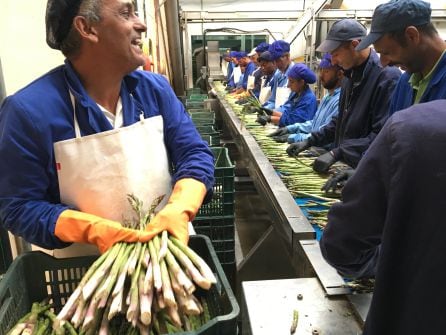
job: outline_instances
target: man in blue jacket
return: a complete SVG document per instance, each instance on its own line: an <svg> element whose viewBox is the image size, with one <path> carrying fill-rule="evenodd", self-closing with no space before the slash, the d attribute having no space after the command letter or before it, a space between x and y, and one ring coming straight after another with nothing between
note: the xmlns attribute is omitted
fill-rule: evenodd
<svg viewBox="0 0 446 335"><path fill-rule="evenodd" d="M147 26L139 19L131 2L114 0L90 1L94 6L85 6L85 0L48 0L46 16L47 42L51 48L61 50L66 57L65 64L52 70L5 100L0 111L0 156L4 163L0 165L0 221L5 228L28 241L48 249L63 248L79 243L96 245L102 253L118 241L144 242L165 229L187 244L188 238L188 222L193 219L206 195L210 196L213 182L213 157L205 142L201 139L190 119L167 82L162 76L145 71L134 71L145 62L141 47L141 36ZM157 214L145 230L125 228L120 223L136 219L127 198L131 193L143 201L143 215L159 197L165 196L163 201L157 208Z"/></svg>
<svg viewBox="0 0 446 335"><path fill-rule="evenodd" d="M322 86L327 90L327 94L322 99L315 114L313 119L304 122L300 122L283 127L280 128L268 135L270 136L276 141L280 143L293 143L302 141L310 137L312 132L315 132L319 130L331 121L332 117L338 115L338 109L341 83L343 78L343 71L339 66L331 64L331 55L326 53L323 57L318 67L319 73L319 78Z"/></svg>
<svg viewBox="0 0 446 335"><path fill-rule="evenodd" d="M332 118L331 122L304 141L291 144L287 149L287 153L294 157L311 146L323 146L332 143L334 148L330 151L321 155L314 161L313 168L316 172L326 173L332 164L338 161L342 161L352 167L356 167L362 156L383 126L388 117L388 108L394 87L401 74L400 70L394 67L384 67L380 64L379 57L373 49L369 48L356 52L356 47L367 34L365 27L357 21L352 19L344 19L334 23L328 33L326 40L316 49L321 52L329 52L332 57L332 62L344 68L344 80L342 84L339 105L339 113L337 117Z"/></svg>
<svg viewBox="0 0 446 335"><path fill-rule="evenodd" d="M416 104L391 116L360 162L354 175L345 186L342 192L342 202L333 205L328 214L328 223L321 238L320 247L324 258L344 276L356 278L375 277L375 285L372 301L364 327L364 335L394 334L398 335L443 334L446 327L445 310L446 291L441 289L446 281L446 272L444 268L446 254L444 210L446 206L444 191L446 187L446 160L441 154L446 151L446 100L437 100L432 102Z"/></svg>
<svg viewBox="0 0 446 335"><path fill-rule="evenodd" d="M431 12L430 3L418 0L403 0L401 1L392 1L379 5L375 10L372 18L371 33L356 47L357 51L367 47L372 43L380 56L381 63L385 66L397 65L406 70L396 85L389 109L390 115L413 104L431 101L438 99L446 99L446 43L439 35L435 27L430 20ZM354 172L353 170L346 170L337 173L329 179L324 187L326 191L336 190L340 183L345 183Z"/></svg>

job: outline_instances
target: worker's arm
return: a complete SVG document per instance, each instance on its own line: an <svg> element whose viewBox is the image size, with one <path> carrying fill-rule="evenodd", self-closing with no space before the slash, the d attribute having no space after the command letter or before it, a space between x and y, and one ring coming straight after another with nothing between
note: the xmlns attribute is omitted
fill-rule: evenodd
<svg viewBox="0 0 446 335"><path fill-rule="evenodd" d="M328 222L320 242L320 247L324 258L342 274L349 277L369 277L374 275L380 249L381 237L386 220L388 197L390 184L391 162L391 142L390 133L391 127L386 126L370 147L357 169L356 172L345 186L342 192L342 202L332 205L328 215Z"/></svg>

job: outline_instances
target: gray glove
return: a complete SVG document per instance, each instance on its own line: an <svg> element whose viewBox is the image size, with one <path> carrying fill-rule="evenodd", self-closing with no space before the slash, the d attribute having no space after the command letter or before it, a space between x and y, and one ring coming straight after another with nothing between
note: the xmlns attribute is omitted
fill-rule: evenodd
<svg viewBox="0 0 446 335"><path fill-rule="evenodd" d="M354 175L355 171L355 170L351 168L347 168L337 172L327 180L327 182L322 186L321 190L325 192L326 193L335 193L336 189L343 187L348 180Z"/></svg>

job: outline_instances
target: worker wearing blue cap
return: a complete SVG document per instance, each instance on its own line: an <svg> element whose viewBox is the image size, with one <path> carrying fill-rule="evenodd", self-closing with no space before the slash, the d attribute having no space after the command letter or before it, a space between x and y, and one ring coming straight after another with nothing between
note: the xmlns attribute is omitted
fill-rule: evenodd
<svg viewBox="0 0 446 335"><path fill-rule="evenodd" d="M262 85L262 81L263 75L259 60L260 56L263 52L267 51L269 47L269 44L265 42L262 42L258 45L257 45L249 55L247 55L251 57L252 61L256 63L256 68L248 79L248 84L247 89L251 89L253 94L258 98L259 98Z"/></svg>
<svg viewBox="0 0 446 335"><path fill-rule="evenodd" d="M344 70L344 79L342 83L338 117L333 118L328 124L317 132L313 132L309 138L303 141L291 144L287 149L288 155L295 156L312 146L322 147L333 143L333 149L316 158L313 165L315 172L326 173L335 162L342 161L352 167L356 167L361 158L388 118L388 110L390 101L395 85L401 74L400 69L393 67L383 67L380 63L379 57L373 49L369 48L356 52L356 47L367 34L366 28L356 20L350 19L344 19L334 23L328 32L327 37L316 50L330 53L332 57L332 63L341 66Z"/></svg>
<svg viewBox="0 0 446 335"><path fill-rule="evenodd" d="M372 44L380 55L381 63L385 66L397 65L406 71L401 77L396 86L389 108L390 115L413 104L446 98L446 43L438 33L430 18L431 14L430 3L419 0L402 0L387 2L376 7L373 14L370 32L355 49L360 50ZM327 182L325 189L330 190L336 189L340 184L344 184L349 177L353 174L352 170L338 172L331 178Z"/></svg>
<svg viewBox="0 0 446 335"><path fill-rule="evenodd" d="M299 63L292 66L288 72L288 87L290 88L291 92L287 101L277 110L262 108L262 111L267 115L258 115L257 122L264 126L269 122L284 127L299 122L304 122L312 119L313 118L317 108L317 102L314 94L308 84L312 84L316 82L316 75L304 63Z"/></svg>
<svg viewBox="0 0 446 335"><path fill-rule="evenodd" d="M269 51L266 51L261 54L259 58L259 62L262 73L262 81L259 96L259 100L261 104L264 104L271 96L274 83L274 77L278 71L274 59Z"/></svg>
<svg viewBox="0 0 446 335"><path fill-rule="evenodd" d="M244 70L242 76L237 86L235 91L232 93L236 94L239 94L247 90L248 78L256 68L256 66L254 62L248 57L248 53L244 51L240 51L237 56L238 56L238 62L240 66L245 69Z"/></svg>
<svg viewBox="0 0 446 335"><path fill-rule="evenodd" d="M137 15L132 1L88 1L98 6L85 6L86 0L48 0L46 12L46 37L49 46L62 52L66 57L65 62L5 99L0 110L0 157L4 163L0 164L0 223L12 233L46 249L64 249L54 251L60 257L75 256L91 252L85 248L88 243L103 253L118 242L146 242L165 229L187 243L189 234L188 225L198 211L205 196L211 197L214 178L214 166L212 154L165 78L157 73L136 70L146 62L141 47L142 39L147 27ZM164 196L164 200L157 208L157 213L145 229L125 227L121 224L127 221L134 223L137 217L148 214L152 203ZM127 198L130 193L143 202L140 212L137 216Z"/></svg>
<svg viewBox="0 0 446 335"><path fill-rule="evenodd" d="M343 77L343 71L339 66L331 64L331 55L327 52L323 57L318 67L319 79L322 85L328 92L322 99L320 103L313 119L304 122L300 122L280 128L268 135L278 142L285 143L283 142L293 143L305 140L311 136L311 132L317 131L330 122L332 118L338 114L338 105L340 94L340 88Z"/></svg>
<svg viewBox="0 0 446 335"><path fill-rule="evenodd" d="M267 102L262 106L269 109L278 108L287 101L291 92L288 86L288 70L295 64L291 61L290 54L290 44L283 40L273 41L268 50L276 64L278 70L273 80L272 90L271 95Z"/></svg>

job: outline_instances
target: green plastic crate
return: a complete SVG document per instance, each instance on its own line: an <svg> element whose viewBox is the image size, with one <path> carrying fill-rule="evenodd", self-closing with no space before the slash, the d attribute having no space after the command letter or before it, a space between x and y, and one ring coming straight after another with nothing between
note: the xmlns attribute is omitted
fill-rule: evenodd
<svg viewBox="0 0 446 335"><path fill-rule="evenodd" d="M234 216L234 166L229 157L228 149L223 147L215 147L211 149L214 156L214 162L215 169L214 174L215 182L213 188L213 196L210 202L204 205L202 205L196 217L227 216Z"/></svg>
<svg viewBox="0 0 446 335"><path fill-rule="evenodd" d="M208 96L205 94L192 94L188 96L188 99L192 100L201 101L208 99Z"/></svg>
<svg viewBox="0 0 446 335"><path fill-rule="evenodd" d="M199 108L203 109L205 107L204 102L205 101L199 100L193 100L187 99L185 104L186 108L187 109L191 108L195 109Z"/></svg>
<svg viewBox="0 0 446 335"><path fill-rule="evenodd" d="M194 220L193 223L194 228L197 234L205 235L210 238L217 255L221 264L230 264L235 262L235 233L234 216L225 216L221 217L199 217Z"/></svg>
<svg viewBox="0 0 446 335"><path fill-rule="evenodd" d="M210 147L216 147L220 146L220 136L217 132L217 134L211 135L207 134L203 135L201 135L201 138L206 142L207 142Z"/></svg>
<svg viewBox="0 0 446 335"><path fill-rule="evenodd" d="M201 94L201 89L199 88L188 88L190 89L186 89L186 95L189 96L195 94Z"/></svg>
<svg viewBox="0 0 446 335"><path fill-rule="evenodd" d="M187 111L190 113L188 114L201 113L213 113L215 112L208 108L189 108Z"/></svg>
<svg viewBox="0 0 446 335"><path fill-rule="evenodd" d="M57 259L41 252L28 252L18 257L11 265L0 284L0 334L6 334L8 330L14 326L18 319L30 311L33 302L39 302L46 298L54 305L54 310L57 314L64 303L80 281L87 268L92 264L96 257L92 256L61 259ZM208 291L197 289L196 294L205 295L211 316L211 320L195 332L184 332L180 334L195 334L212 335L217 334L232 335L237 333L237 323L236 319L239 313L239 306L209 239L202 235L197 235L190 238L189 246L197 252L207 263L216 275L218 282Z"/></svg>

